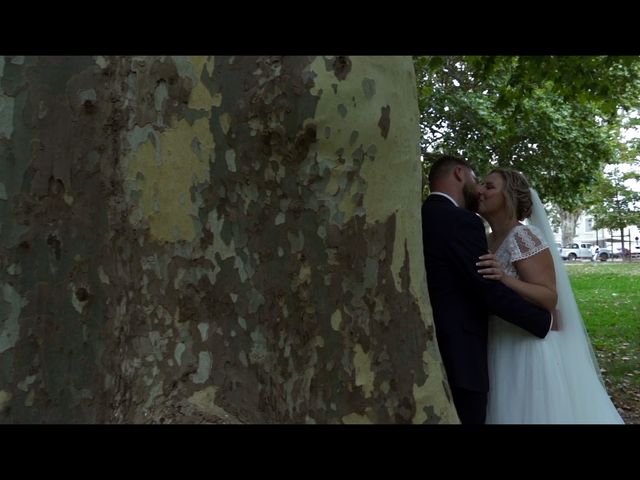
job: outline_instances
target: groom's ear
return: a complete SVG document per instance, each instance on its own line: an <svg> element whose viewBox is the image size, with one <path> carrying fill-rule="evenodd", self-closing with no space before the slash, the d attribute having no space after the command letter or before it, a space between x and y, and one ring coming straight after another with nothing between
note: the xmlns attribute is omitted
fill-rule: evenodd
<svg viewBox="0 0 640 480"><path fill-rule="evenodd" d="M453 172L454 177L457 181L464 182L464 167L460 166L455 166Z"/></svg>

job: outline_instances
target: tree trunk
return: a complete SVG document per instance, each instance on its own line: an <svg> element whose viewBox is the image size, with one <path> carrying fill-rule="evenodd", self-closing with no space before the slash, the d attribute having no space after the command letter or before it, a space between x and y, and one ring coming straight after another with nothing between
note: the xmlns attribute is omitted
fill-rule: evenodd
<svg viewBox="0 0 640 480"><path fill-rule="evenodd" d="M562 246L572 243L576 235L576 227L577 221L580 216L581 212L568 212L560 209L561 232L562 236Z"/></svg>
<svg viewBox="0 0 640 480"><path fill-rule="evenodd" d="M0 269L0 421L5 422L115 423L120 422L258 423L457 422L435 340L422 257L420 214L421 174L418 145L418 115L414 73L408 57L7 57L0 59Z"/></svg>

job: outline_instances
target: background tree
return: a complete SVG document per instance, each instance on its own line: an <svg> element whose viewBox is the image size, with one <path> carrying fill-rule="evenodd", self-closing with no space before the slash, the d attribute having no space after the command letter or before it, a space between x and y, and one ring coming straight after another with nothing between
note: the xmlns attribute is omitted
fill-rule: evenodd
<svg viewBox="0 0 640 480"><path fill-rule="evenodd" d="M592 197L600 200L593 203L589 210L594 218L594 227L600 229L619 230L621 247L625 247L624 229L631 225L640 223L640 193L627 187L625 181L631 179L638 180L638 175L634 173L623 173L617 168L613 168L610 172L606 173L602 181L598 183L592 192ZM631 244L627 248L631 251Z"/></svg>
<svg viewBox="0 0 640 480"><path fill-rule="evenodd" d="M8 57L0 59L0 353L0 420L4 422L319 422L456 422L435 340L423 265L420 223L420 175L415 79L411 58L399 57Z"/></svg>
<svg viewBox="0 0 640 480"><path fill-rule="evenodd" d="M446 151L468 157L484 172L496 165L523 171L535 186L543 201L555 203L562 211L574 214L584 209L585 196L596 182L605 164L611 162L619 145L621 120L626 112L637 107L640 101L640 57L591 56L587 57L571 56L458 56L440 57L415 57L421 115L422 149L428 168L431 152Z"/></svg>

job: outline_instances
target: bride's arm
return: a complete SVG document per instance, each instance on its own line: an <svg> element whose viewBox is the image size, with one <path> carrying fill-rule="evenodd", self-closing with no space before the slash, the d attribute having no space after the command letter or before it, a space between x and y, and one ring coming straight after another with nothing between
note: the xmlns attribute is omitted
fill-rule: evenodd
<svg viewBox="0 0 640 480"><path fill-rule="evenodd" d="M493 254L482 255L477 265L484 268L477 271L485 278L499 280L507 286L515 291L523 297L533 303L552 312L556 309L557 295L555 281L555 272L551 255L548 248L530 257L514 262L515 267L520 279L504 274Z"/></svg>

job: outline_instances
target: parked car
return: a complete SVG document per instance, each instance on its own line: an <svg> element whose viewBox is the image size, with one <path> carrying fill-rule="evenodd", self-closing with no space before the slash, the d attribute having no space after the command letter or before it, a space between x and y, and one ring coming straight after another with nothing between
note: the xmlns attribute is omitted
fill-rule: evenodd
<svg viewBox="0 0 640 480"><path fill-rule="evenodd" d="M590 259L593 257L594 253L592 249L592 244L588 243L574 243L565 245L560 251L560 255L563 260L568 260L573 261L579 258L586 258Z"/></svg>
<svg viewBox="0 0 640 480"><path fill-rule="evenodd" d="M560 250L560 255L564 261L565 260L573 261L579 259L589 259L593 261L599 260L602 261L606 261L612 257L612 253L608 248L602 247L588 243L574 243L567 245Z"/></svg>
<svg viewBox="0 0 640 480"><path fill-rule="evenodd" d="M622 248L617 248L617 250L615 254L613 254L614 259L615 258L620 258L620 257L624 258L628 258L632 255L631 254L630 250L624 247L620 247Z"/></svg>

